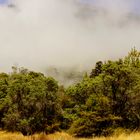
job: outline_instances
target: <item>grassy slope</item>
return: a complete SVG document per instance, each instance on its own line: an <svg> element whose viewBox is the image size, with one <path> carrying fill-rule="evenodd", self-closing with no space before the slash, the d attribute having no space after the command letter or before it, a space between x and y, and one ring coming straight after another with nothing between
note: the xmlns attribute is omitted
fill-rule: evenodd
<svg viewBox="0 0 140 140"><path fill-rule="evenodd" d="M79 138L74 138L65 133L58 133L51 135L47 136L41 135L36 135L31 138L32 137L25 137L20 134L16 133L12 133L0 132L0 140L140 140L140 133L136 133L128 135L122 134L118 136L111 137L105 138L101 137L103 138L99 138L87 139L81 138L77 139Z"/></svg>

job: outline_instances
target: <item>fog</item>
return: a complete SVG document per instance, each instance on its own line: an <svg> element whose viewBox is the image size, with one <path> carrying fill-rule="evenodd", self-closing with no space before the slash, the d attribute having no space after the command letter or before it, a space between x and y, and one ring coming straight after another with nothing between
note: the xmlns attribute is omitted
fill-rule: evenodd
<svg viewBox="0 0 140 140"><path fill-rule="evenodd" d="M139 12L137 6L137 0L112 0L89 0L17 0L13 0L1 4L0 9L0 71L10 71L12 65L22 66L30 69L44 72L50 67L59 67L63 68L74 67L81 70L90 69L94 66L95 62L99 60L116 59L122 57L127 54L130 49L135 46L138 50L140 47L140 19Z"/></svg>

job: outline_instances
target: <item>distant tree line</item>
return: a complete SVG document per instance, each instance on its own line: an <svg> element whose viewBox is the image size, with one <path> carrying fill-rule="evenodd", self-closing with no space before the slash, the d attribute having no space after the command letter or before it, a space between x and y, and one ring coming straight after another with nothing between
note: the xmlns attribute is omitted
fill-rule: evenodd
<svg viewBox="0 0 140 140"><path fill-rule="evenodd" d="M61 85L61 87L54 78L50 77L46 77L44 74L27 70L28 69L22 68L12 67L13 72L9 74L5 73L0 73L0 129L15 132L20 132L24 135L31 135L35 133L44 132L47 134L52 133L56 131L66 131L76 136L81 137L98 136L103 135L105 136L110 135L118 128L133 130L140 130L140 52L133 48L129 54L125 58L114 61L109 60L105 62L99 61L96 64L94 69L92 69L91 73L83 75L83 79L79 82L66 88Z"/></svg>

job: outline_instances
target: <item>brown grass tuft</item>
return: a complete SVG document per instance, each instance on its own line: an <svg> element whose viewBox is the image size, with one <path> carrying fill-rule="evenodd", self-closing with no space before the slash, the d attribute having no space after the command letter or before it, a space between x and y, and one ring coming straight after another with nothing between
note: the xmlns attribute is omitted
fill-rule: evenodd
<svg viewBox="0 0 140 140"><path fill-rule="evenodd" d="M129 134L123 133L119 135L111 136L113 137L103 137L97 138L99 137L89 139L81 138L75 138L65 133L57 133L49 135L41 134L37 134L33 136L25 137L21 134L19 133L9 133L1 131L0 132L0 140L140 140L140 133L133 133Z"/></svg>

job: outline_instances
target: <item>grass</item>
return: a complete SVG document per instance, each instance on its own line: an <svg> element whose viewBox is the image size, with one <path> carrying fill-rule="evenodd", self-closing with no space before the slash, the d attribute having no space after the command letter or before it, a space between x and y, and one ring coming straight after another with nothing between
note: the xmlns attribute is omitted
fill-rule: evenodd
<svg viewBox="0 0 140 140"><path fill-rule="evenodd" d="M84 138L75 138L65 133L58 133L52 134L47 136L42 134L35 135L31 137L32 136L28 137L25 137L22 135L18 133L9 133L2 131L0 133L0 140L140 140L140 133L136 133L128 134L122 133L122 134L110 137L106 137L105 139L105 137L95 138L88 139Z"/></svg>

